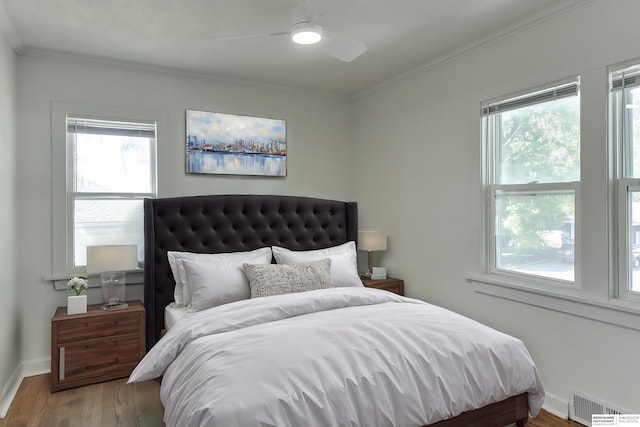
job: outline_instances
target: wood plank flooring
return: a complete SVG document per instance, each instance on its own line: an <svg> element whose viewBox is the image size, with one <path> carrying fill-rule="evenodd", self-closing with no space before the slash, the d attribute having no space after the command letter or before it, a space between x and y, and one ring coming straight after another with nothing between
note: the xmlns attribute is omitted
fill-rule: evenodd
<svg viewBox="0 0 640 427"><path fill-rule="evenodd" d="M62 391L50 394L50 374L36 376L25 378L5 418L0 420L0 427L130 427L134 426L147 427L163 427L162 419L164 411L159 398L159 384L156 380L128 385L124 379ZM527 427L584 427L580 424L562 419L543 411L534 419L529 420Z"/></svg>
<svg viewBox="0 0 640 427"><path fill-rule="evenodd" d="M122 426L159 427L163 426L162 420L164 411L159 398L159 382L149 381L128 385L125 379L117 380L58 392L50 393L51 382L50 373L24 379L5 418L0 421L0 427L105 427Z"/></svg>

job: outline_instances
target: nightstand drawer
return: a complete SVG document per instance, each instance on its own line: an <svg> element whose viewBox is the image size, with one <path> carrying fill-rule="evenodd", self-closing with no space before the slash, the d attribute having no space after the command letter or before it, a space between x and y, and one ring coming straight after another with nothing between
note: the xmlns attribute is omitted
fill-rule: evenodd
<svg viewBox="0 0 640 427"><path fill-rule="evenodd" d="M128 375L140 359L139 348L139 337L135 333L123 336L103 338L68 344L59 346L60 373L59 371L60 382L71 381L79 378L98 377L105 375L111 376L121 373L123 377Z"/></svg>
<svg viewBox="0 0 640 427"><path fill-rule="evenodd" d="M66 307L58 307L51 321L51 369L52 391L56 391L126 377L130 374L145 353L145 309L140 301L131 301L128 308L110 311L102 311L99 304L89 305L86 314L66 315Z"/></svg>
<svg viewBox="0 0 640 427"><path fill-rule="evenodd" d="M373 280L366 277L361 277L364 286L383 290L395 293L400 295L404 295L404 281L400 279L390 278Z"/></svg>
<svg viewBox="0 0 640 427"><path fill-rule="evenodd" d="M60 323L58 330L58 343L64 343L82 340L88 340L96 338L134 333L139 332L139 317L135 312L117 317L112 316L102 319L92 318L94 319L75 319Z"/></svg>

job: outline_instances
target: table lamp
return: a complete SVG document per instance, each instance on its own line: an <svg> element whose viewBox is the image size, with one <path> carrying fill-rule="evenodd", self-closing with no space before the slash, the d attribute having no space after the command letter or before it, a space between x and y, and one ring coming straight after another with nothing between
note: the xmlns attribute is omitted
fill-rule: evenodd
<svg viewBox="0 0 640 427"><path fill-rule="evenodd" d="M137 245L107 245L105 246L87 246L87 274L100 273L103 302L102 309L107 310L119 309L129 307L125 300L126 270L138 269L137 254Z"/></svg>
<svg viewBox="0 0 640 427"><path fill-rule="evenodd" d="M387 249L387 234L379 231L358 231L358 250L364 251L368 251L368 272L363 275L372 279L379 278L386 278L386 272L379 277L381 275L373 274L373 251L383 251Z"/></svg>

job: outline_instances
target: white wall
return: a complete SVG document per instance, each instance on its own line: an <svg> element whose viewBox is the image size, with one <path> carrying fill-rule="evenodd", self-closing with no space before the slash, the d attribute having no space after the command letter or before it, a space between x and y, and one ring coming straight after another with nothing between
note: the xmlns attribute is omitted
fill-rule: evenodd
<svg viewBox="0 0 640 427"><path fill-rule="evenodd" d="M585 246L582 261L583 287L607 294L606 223L607 179L603 159L606 152L606 65L640 56L640 36L637 31L640 3L635 0L601 0L591 2L484 47L467 53L422 73L386 86L358 99L354 111L354 194L358 195L362 229L382 229L389 233L389 249L381 258L380 264L388 267L389 275L404 278L408 296L421 298L453 309L523 339L538 364L548 396L547 408L566 415L570 387L626 409L640 413L640 372L638 358L640 351L640 332L544 308L475 293L464 275L482 271L481 143L479 106L484 97L506 94L581 73L590 92L598 94L597 103L585 102L583 109L583 206L588 221L599 226L583 229Z"/></svg>
<svg viewBox="0 0 640 427"><path fill-rule="evenodd" d="M18 187L18 208L19 214L17 232L20 237L18 264L20 307L23 326L23 358L27 373L48 367L50 352L50 319L57 307L66 305L66 292L54 291L52 284L42 279L52 274L51 221L51 102L56 101L161 111L168 115L169 131L163 142L159 139L159 165L160 197L196 194L241 193L288 194L351 200L351 122L349 101L339 97L246 84L242 85L213 80L140 70L134 70L60 59L21 55L18 59L18 133L20 146L16 171ZM185 109L192 109L286 119L287 123L288 174L287 178L266 178L210 175L200 176L185 174ZM142 286L127 286L127 298L141 298ZM88 294L90 303L100 303L99 288L91 288Z"/></svg>
<svg viewBox="0 0 640 427"><path fill-rule="evenodd" d="M15 123L16 119L16 55L4 35L0 31L0 198L2 206L0 210L0 271L2 275L0 282L0 291L2 308L0 312L0 415L7 409L4 405L12 392L13 383L20 363L21 334L17 302L18 288L16 240L15 224L16 218L16 154L17 148Z"/></svg>

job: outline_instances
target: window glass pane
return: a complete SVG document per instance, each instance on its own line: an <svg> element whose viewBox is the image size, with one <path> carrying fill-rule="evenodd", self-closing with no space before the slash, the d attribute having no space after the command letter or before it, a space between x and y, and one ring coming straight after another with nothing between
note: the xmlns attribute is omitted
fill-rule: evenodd
<svg viewBox="0 0 640 427"><path fill-rule="evenodd" d="M95 245L128 244L136 244L138 248L138 260L142 262L144 249L143 222L143 200L121 199L104 199L96 200L76 199L74 205L74 266L86 266L86 246Z"/></svg>
<svg viewBox="0 0 640 427"><path fill-rule="evenodd" d="M629 284L629 291L640 292L640 191L629 191L630 221L630 226L628 229L628 236L627 240L628 244L629 264L627 265L631 266L629 273L630 277Z"/></svg>
<svg viewBox="0 0 640 427"><path fill-rule="evenodd" d="M630 150L631 160L631 169L627 174L627 178L640 178L640 88L625 89L625 103L623 111L625 115L625 127L624 131L626 143Z"/></svg>
<svg viewBox="0 0 640 427"><path fill-rule="evenodd" d="M525 194L496 192L496 218L495 255L497 268L551 278L570 281L574 281L574 248L575 228L574 224L575 198L574 193L547 193Z"/></svg>
<svg viewBox="0 0 640 427"><path fill-rule="evenodd" d="M132 193L149 193L153 192L151 178L151 150L152 138L115 135L107 135L80 133L75 133L75 167L75 192L109 192Z"/></svg>
<svg viewBox="0 0 640 427"><path fill-rule="evenodd" d="M580 133L579 96L572 96L504 112L496 115L496 129L498 136L496 143L496 184L521 184L535 182L545 183L578 181L580 177Z"/></svg>

